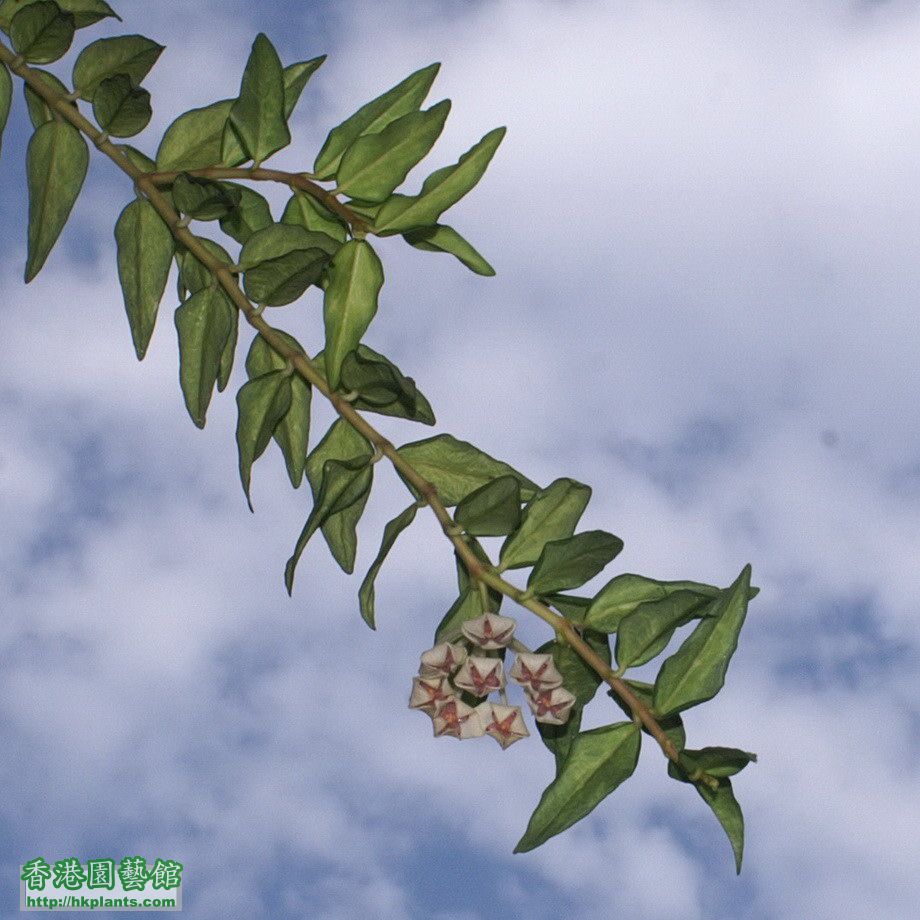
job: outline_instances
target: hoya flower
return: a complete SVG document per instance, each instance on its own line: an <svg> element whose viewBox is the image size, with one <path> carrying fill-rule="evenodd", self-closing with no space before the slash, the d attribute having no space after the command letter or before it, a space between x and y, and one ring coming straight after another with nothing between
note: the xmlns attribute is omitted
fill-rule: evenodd
<svg viewBox="0 0 920 920"><path fill-rule="evenodd" d="M563 681L562 676L556 667L551 654L532 654L522 653L517 655L515 662L510 671L510 677L534 694L562 686Z"/></svg>
<svg viewBox="0 0 920 920"><path fill-rule="evenodd" d="M502 659L470 656L466 660L454 678L454 685L479 697L485 696L504 687L505 683Z"/></svg>
<svg viewBox="0 0 920 920"><path fill-rule="evenodd" d="M438 708L433 716L434 736L447 735L463 739L483 736L485 730L477 710L455 697L438 704Z"/></svg>
<svg viewBox="0 0 920 920"><path fill-rule="evenodd" d="M429 715L433 716L438 704L454 697L454 693L445 678L435 678L415 677L408 707L421 710Z"/></svg>
<svg viewBox="0 0 920 920"><path fill-rule="evenodd" d="M568 719L576 698L572 693L562 687L558 687L536 694L527 693L527 699L536 721L546 724L560 725L565 723Z"/></svg>
<svg viewBox="0 0 920 920"><path fill-rule="evenodd" d="M450 675L459 668L467 657L467 652L464 646L445 642L436 645L421 655L421 664L419 672L422 677L433 678Z"/></svg>
<svg viewBox="0 0 920 920"><path fill-rule="evenodd" d="M478 705L476 710L484 728L484 732L497 740L504 750L516 741L529 735L520 707L516 706L509 706L485 702Z"/></svg>
<svg viewBox="0 0 920 920"><path fill-rule="evenodd" d="M470 641L484 649L493 650L507 646L511 641L516 623L514 619L491 613L487 613L477 618L466 622L462 626L463 635Z"/></svg>

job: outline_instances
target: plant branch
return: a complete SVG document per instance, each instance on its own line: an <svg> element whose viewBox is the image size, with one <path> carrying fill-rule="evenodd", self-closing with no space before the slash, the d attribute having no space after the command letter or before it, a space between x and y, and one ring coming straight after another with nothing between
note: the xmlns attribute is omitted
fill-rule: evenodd
<svg viewBox="0 0 920 920"><path fill-rule="evenodd" d="M338 200L336 196L313 181L308 174L261 168L244 168L211 167L207 168L187 171L190 176L215 180L226 179L242 179L246 180L278 182L303 191L313 197L344 220L356 231L364 233L373 232L371 225L364 219ZM179 170L146 174L146 178L155 185L171 184L180 174Z"/></svg>
<svg viewBox="0 0 920 920"><path fill-rule="evenodd" d="M485 566L467 545L433 484L420 475L399 453L393 444L360 415L342 395L330 390L325 378L313 365L308 356L290 346L278 332L265 321L240 288L230 266L217 259L185 225L169 200L157 187L157 182L167 182L169 174L147 174L138 169L103 132L80 113L78 109L52 88L4 44L0 41L0 61L24 81L60 116L86 135L113 163L133 180L137 189L148 199L179 242L212 272L218 282L249 323L280 356L290 361L295 370L330 401L338 414L388 459L431 508L472 579L483 582L532 612L551 626L559 638L570 646L627 705L635 718L649 731L669 759L678 763L678 752L651 712L581 637L571 622L502 578L491 565ZM216 167L209 170L193 171L193 175L206 174L211 178L241 177L288 182L290 174L261 169L232 170ZM312 184L302 176L298 180L310 184L304 190L317 196ZM326 197L331 193L315 186Z"/></svg>

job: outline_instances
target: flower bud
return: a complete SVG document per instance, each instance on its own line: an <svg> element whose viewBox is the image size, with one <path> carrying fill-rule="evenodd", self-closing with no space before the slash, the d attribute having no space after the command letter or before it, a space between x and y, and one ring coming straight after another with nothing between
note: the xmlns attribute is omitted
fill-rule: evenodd
<svg viewBox="0 0 920 920"><path fill-rule="evenodd" d="M560 686L537 694L527 693L528 703L537 721L545 724L560 725L566 723L576 699L572 693Z"/></svg>
<svg viewBox="0 0 920 920"><path fill-rule="evenodd" d="M502 659L471 656L466 659L454 678L454 685L479 697L488 696L489 693L502 689L505 685L505 680Z"/></svg>
<svg viewBox="0 0 920 920"><path fill-rule="evenodd" d="M516 623L514 619L497 615L493 613L487 613L477 618L467 621L462 626L462 633L468 640L484 649L493 650L507 646L511 641Z"/></svg>
<svg viewBox="0 0 920 920"><path fill-rule="evenodd" d="M438 704L455 697L452 689L445 678L431 678L415 677L408 707L421 710L429 715L433 716Z"/></svg>
<svg viewBox="0 0 920 920"><path fill-rule="evenodd" d="M475 708L483 725L485 733L496 739L504 750L514 742L528 736L529 732L524 722L520 707L483 702Z"/></svg>
<svg viewBox="0 0 920 920"><path fill-rule="evenodd" d="M435 646L421 655L421 665L418 673L424 678L435 678L443 676L450 676L463 663L467 656L467 652L464 646L445 642Z"/></svg>
<svg viewBox="0 0 920 920"><path fill-rule="evenodd" d="M517 655L515 662L510 671L510 677L534 694L562 686L563 679L550 654L532 654L522 653Z"/></svg>
<svg viewBox="0 0 920 920"><path fill-rule="evenodd" d="M485 730L477 710L457 698L453 698L439 703L433 718L434 736L447 735L463 739L483 736Z"/></svg>

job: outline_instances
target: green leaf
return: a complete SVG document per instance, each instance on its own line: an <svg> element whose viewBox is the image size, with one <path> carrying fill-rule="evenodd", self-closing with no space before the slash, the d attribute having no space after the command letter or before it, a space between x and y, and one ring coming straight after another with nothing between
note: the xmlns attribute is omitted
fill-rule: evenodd
<svg viewBox="0 0 920 920"><path fill-rule="evenodd" d="M282 217L282 223L301 226L310 231L322 232L341 243L345 243L347 232L347 225L317 201L314 197L300 191L296 191L288 203Z"/></svg>
<svg viewBox="0 0 920 920"><path fill-rule="evenodd" d="M393 195L381 208L374 221L377 232L389 235L435 224L442 213L462 199L480 180L507 130L503 127L489 132L473 147L463 155L455 165L443 168L430 175L417 196Z"/></svg>
<svg viewBox="0 0 920 920"><path fill-rule="evenodd" d="M187 409L195 425L200 428L205 427L207 409L219 374L222 356L232 332L234 308L221 289L210 285L194 293L175 311L175 321L178 333L180 354L180 382Z"/></svg>
<svg viewBox="0 0 920 920"><path fill-rule="evenodd" d="M293 251L276 259L266 261L247 271L244 277L244 288L247 296L257 304L274 307L287 305L299 299L311 285L318 284L329 261L328 254L319 249Z"/></svg>
<svg viewBox="0 0 920 920"><path fill-rule="evenodd" d="M377 556L368 571L359 590L359 597L361 616L370 628L375 629L375 580L386 558L399 536L414 520L419 507L414 502L393 519L386 524L380 549Z"/></svg>
<svg viewBox="0 0 920 920"><path fill-rule="evenodd" d="M501 568L505 570L534 565L547 542L571 537L591 497L591 487L568 478L560 478L536 494L524 509L521 525L503 544L500 557Z"/></svg>
<svg viewBox="0 0 920 920"><path fill-rule="evenodd" d="M700 609L713 601L691 591L678 591L663 599L642 604L621 620L617 632L616 657L619 668L637 667L653 659L667 646L677 627L688 623Z"/></svg>
<svg viewBox="0 0 920 920"><path fill-rule="evenodd" d="M83 99L92 102L97 88L102 81L120 74L127 75L135 86L139 86L155 64L165 47L139 34L100 39L85 47L74 64L72 80L75 89Z"/></svg>
<svg viewBox="0 0 920 920"><path fill-rule="evenodd" d="M175 206L178 211L194 219L205 221L216 220L229 214L239 205L242 195L239 187L233 184L219 182L182 173L176 178L172 189Z"/></svg>
<svg viewBox="0 0 920 920"><path fill-rule="evenodd" d="M544 601L556 609L572 622L579 625L583 624L587 610L593 599L570 595L551 593L544 596Z"/></svg>
<svg viewBox="0 0 920 920"><path fill-rule="evenodd" d="M65 54L72 44L75 32L75 19L72 14L64 11L55 2L34 2L20 9L12 18L9 34L15 51L31 63L49 63L57 60Z"/></svg>
<svg viewBox="0 0 920 920"><path fill-rule="evenodd" d="M221 163L223 130L234 100L222 100L206 107L191 110L176 118L166 131L160 143L156 158L158 172L188 171L210 167Z"/></svg>
<svg viewBox="0 0 920 920"><path fill-rule="evenodd" d="M623 549L623 542L617 537L604 531L594 530L546 543L528 580L528 589L538 595L576 588L597 575Z"/></svg>
<svg viewBox="0 0 920 920"><path fill-rule="evenodd" d="M392 122L379 133L362 135L343 154L336 174L337 184L336 192L372 202L382 202L405 180L410 170L426 156L442 132L450 107L450 100L444 100L425 111L409 113Z"/></svg>
<svg viewBox="0 0 920 920"><path fill-rule="evenodd" d="M685 749L680 754L680 768L671 761L668 765L669 775L683 782L697 782L697 774L706 774L711 777L726 778L738 773L749 764L757 762L757 755L738 749L714 746L697 750Z"/></svg>
<svg viewBox="0 0 920 920"><path fill-rule="evenodd" d="M463 590L444 616L438 626L435 633L435 643L456 641L462 634L462 624L483 615L484 611L482 597L477 585L471 584Z"/></svg>
<svg viewBox="0 0 920 920"><path fill-rule="evenodd" d="M233 186L240 194L240 200L236 206L231 212L220 219L220 226L222 231L241 244L245 244L254 233L271 225L273 220L269 204L262 195L245 186Z"/></svg>
<svg viewBox="0 0 920 920"><path fill-rule="evenodd" d="M748 564L729 589L721 593L709 615L701 621L676 652L663 663L655 684L655 708L664 715L681 711L706 701L716 695L723 685L729 662L737 646L738 637L746 615L751 570Z"/></svg>
<svg viewBox="0 0 920 920"><path fill-rule="evenodd" d="M6 126L11 107L13 89L12 80L9 72L5 65L0 64L0 145L2 145L2 136Z"/></svg>
<svg viewBox="0 0 920 920"><path fill-rule="evenodd" d="M134 347L139 360L144 359L155 325L159 304L164 293L175 249L174 240L170 230L149 201L145 199L137 199L128 204L122 212L115 227L118 271Z"/></svg>
<svg viewBox="0 0 920 920"><path fill-rule="evenodd" d="M622 722L580 733L574 741L560 773L545 791L531 818L526 832L515 848L514 853L530 851L571 826L586 816L609 794L633 774L637 763L642 736L633 722Z"/></svg>
<svg viewBox="0 0 920 920"><path fill-rule="evenodd" d="M121 21L120 18L104 0L57 0L58 6L64 11L73 15L75 20L75 27L79 29L92 25L104 18L112 17ZM12 18L20 9L37 2L40 0L1 0L0 5L0 29L9 33Z"/></svg>
<svg viewBox="0 0 920 920"><path fill-rule="evenodd" d="M594 697L602 680L568 644L553 640L536 649L539 654L552 654L555 665L563 678L563 686L576 697L567 723L559 725L535 723L545 745L555 755L558 774L579 731L584 708ZM586 630L582 637L597 655L608 665L612 662L609 643L605 635Z"/></svg>
<svg viewBox="0 0 920 920"><path fill-rule="evenodd" d="M667 736L679 751L683 750L686 742L686 735L682 719L679 714L663 717L655 710L653 703L654 685L649 683L626 678L625 682L636 696L652 714ZM612 689L607 691L607 695L613 699L626 715L632 718L632 710ZM648 731L643 725L643 731Z"/></svg>
<svg viewBox="0 0 920 920"><path fill-rule="evenodd" d="M418 473L436 487L440 498L446 507L454 506L476 489L496 478L508 474L512 475L520 481L522 500L529 500L539 490L538 486L508 465L491 457L469 443L459 440L448 434L443 434L405 445L399 449L400 455L415 468Z"/></svg>
<svg viewBox="0 0 920 920"><path fill-rule="evenodd" d="M30 119L36 129L46 122L53 120L58 120L62 117L53 112L45 101L29 84L23 83L24 95ZM68 92L67 88L53 73L35 68L34 73L53 90L62 96L66 96ZM76 108L76 103L68 103L72 108Z"/></svg>
<svg viewBox="0 0 920 920"><path fill-rule="evenodd" d="M184 300L187 292L195 293L207 287L214 287L218 285L218 281L212 272L191 253L183 248L177 251L176 257L179 268L179 274L178 283L180 300ZM232 265L232 260L228 253L218 244L212 240L202 237L197 237L198 242L220 261L228 265Z"/></svg>
<svg viewBox="0 0 920 920"><path fill-rule="evenodd" d="M25 274L26 284L34 279L41 269L64 227L84 182L89 162L88 148L79 131L68 123L52 121L38 127L29 142L27 153L27 177L29 197L28 252ZM25 9L24 13L40 4L36 4Z"/></svg>
<svg viewBox="0 0 920 920"><path fill-rule="evenodd" d="M721 593L719 587L688 581L660 581L633 574L621 574L610 581L596 596L585 618L585 623L593 628L606 633L615 632L623 618L630 614L642 604L662 600L677 592L691 591L703 598L714 599Z"/></svg>
<svg viewBox="0 0 920 920"><path fill-rule="evenodd" d="M236 158L236 144L241 145L247 160L253 160L255 166L259 166L267 158L290 143L291 138L285 118L285 93L283 71L280 59L273 45L263 33L259 33L254 42L242 79L239 96L232 105L224 131L222 146L223 158L227 163Z"/></svg>
<svg viewBox="0 0 920 920"><path fill-rule="evenodd" d="M295 373L290 377L291 389L291 404L286 414L274 429L273 436L283 454L292 486L297 489L301 484L306 463L311 413L312 388L308 382ZM286 371L287 362L271 348L261 336L257 335L253 340L246 361L246 369L250 378L274 371ZM303 349L295 339L279 330L274 330L292 347L303 353Z"/></svg>
<svg viewBox="0 0 920 920"><path fill-rule="evenodd" d="M130 145L124 144L119 146L122 152L131 163L142 172L156 172L156 165L154 161L144 153Z"/></svg>
<svg viewBox="0 0 920 920"><path fill-rule="evenodd" d="M408 231L403 236L408 243L418 249L431 252L447 253L455 256L459 261L473 272L483 276L495 276L495 270L476 249L455 230L447 225L436 224L429 227L423 227Z"/></svg>
<svg viewBox="0 0 920 920"><path fill-rule="evenodd" d="M518 526L521 516L521 483L514 475L506 475L497 478L471 493L458 503L454 518L468 534L479 536L501 536L510 533Z"/></svg>
<svg viewBox="0 0 920 920"><path fill-rule="evenodd" d="M317 157L313 172L321 180L335 177L342 156L355 140L361 136L379 132L392 122L408 113L417 111L427 95L441 65L436 63L417 71L380 96L363 106L355 113L331 131Z"/></svg>
<svg viewBox="0 0 920 920"><path fill-rule="evenodd" d="M290 65L283 70L284 93L284 116L287 121L292 114L307 83L311 77L326 59L326 55L322 55L307 61L301 62Z"/></svg>
<svg viewBox="0 0 920 920"><path fill-rule="evenodd" d="M334 255L341 246L339 242L321 232L309 231L300 226L281 223L265 227L248 239L241 250L239 264L244 271L255 267L263 263L299 250L321 249L329 256Z"/></svg>
<svg viewBox="0 0 920 920"><path fill-rule="evenodd" d="M346 355L357 347L378 309L378 296L384 282L383 269L378 256L366 240L350 240L339 249L329 266L324 298L325 345L324 354L326 377L331 389L339 389L342 364Z"/></svg>
<svg viewBox="0 0 920 920"><path fill-rule="evenodd" d="M285 582L288 592L292 593L294 572L305 547L316 530L333 517L367 498L372 485L373 469L367 457L356 457L349 460L328 460L323 464L321 481L314 506L298 540L293 555L288 561L285 571Z"/></svg>
<svg viewBox="0 0 920 920"><path fill-rule="evenodd" d="M290 408L292 396L291 377L283 371L273 371L246 382L237 394L238 414L237 437L240 476L249 507L253 510L250 487L252 465L265 451L276 427Z"/></svg>
<svg viewBox="0 0 920 920"><path fill-rule="evenodd" d="M93 110L97 123L105 132L114 137L130 137L136 135L148 125L152 116L152 111L149 91L132 85L131 78L124 74L118 74L104 80L99 84L93 97Z"/></svg>
<svg viewBox="0 0 920 920"><path fill-rule="evenodd" d="M373 454L370 444L345 421L340 419L332 425L324 438L307 458L305 471L315 498L318 498L322 480L324 464L331 459L344 461L358 458L369 461ZM370 488L369 484L367 491L359 495L354 503L331 515L322 525L323 535L336 562L348 574L353 573L357 549L356 527L365 507Z"/></svg>
<svg viewBox="0 0 920 920"><path fill-rule="evenodd" d="M740 874L742 864L744 844L744 821L741 809L734 795L731 782L728 778L721 778L715 789L704 783L694 783L696 790L713 812L728 837L734 856L736 873ZM668 767L669 775L684 782L688 781L670 761Z"/></svg>
<svg viewBox="0 0 920 920"><path fill-rule="evenodd" d="M233 309L232 314L231 331L221 355L217 381L217 392L223 392L228 386L234 365L239 333L239 310Z"/></svg>

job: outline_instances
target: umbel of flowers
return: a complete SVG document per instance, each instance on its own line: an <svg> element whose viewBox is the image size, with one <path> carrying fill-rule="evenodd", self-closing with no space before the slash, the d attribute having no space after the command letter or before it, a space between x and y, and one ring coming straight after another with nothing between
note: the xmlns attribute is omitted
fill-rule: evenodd
<svg viewBox="0 0 920 920"><path fill-rule="evenodd" d="M435 737L444 735L464 739L490 735L505 749L516 741L529 735L520 706L507 705L504 659L486 653L507 649L512 641L515 625L514 619L490 613L462 624L463 642L438 644L422 654L418 676L414 678L409 706L428 714L432 719ZM528 704L537 722L559 725L567 722L576 697L562 686L563 680L550 655L520 652L507 675L523 689ZM472 706L461 697L465 693L482 701ZM493 702L488 698L498 693L500 702Z"/></svg>

